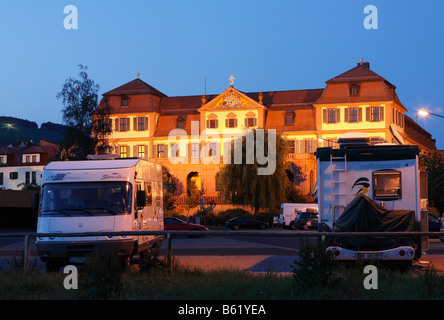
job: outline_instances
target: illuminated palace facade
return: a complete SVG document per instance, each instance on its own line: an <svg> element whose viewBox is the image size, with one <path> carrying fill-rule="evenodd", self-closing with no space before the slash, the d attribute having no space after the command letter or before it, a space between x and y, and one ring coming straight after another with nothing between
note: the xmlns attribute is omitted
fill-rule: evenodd
<svg viewBox="0 0 444 320"><path fill-rule="evenodd" d="M308 195L316 182L316 159L314 153L317 147L328 146L338 146L335 142L341 134L348 132L363 132L369 135L372 144L402 140L407 144L417 144L423 152L435 150L435 142L428 133L405 114L407 110L399 100L394 85L370 69L369 63L361 61L353 68L327 81L325 87L320 89L253 92L244 92L234 86L234 79L230 77L230 86L221 94L170 97L138 78L103 94L102 102L107 100L113 110L110 117L112 132L109 138L111 152L123 157L140 157L159 162L177 183L177 195L185 195L190 180L194 180L205 196L215 197L218 193L216 179L222 164L227 144L246 129L276 129L289 143L289 153L287 159L300 167L305 179L298 186L303 194ZM179 149L176 142L168 138L174 128L188 137ZM215 140L218 133L221 138Z"/></svg>

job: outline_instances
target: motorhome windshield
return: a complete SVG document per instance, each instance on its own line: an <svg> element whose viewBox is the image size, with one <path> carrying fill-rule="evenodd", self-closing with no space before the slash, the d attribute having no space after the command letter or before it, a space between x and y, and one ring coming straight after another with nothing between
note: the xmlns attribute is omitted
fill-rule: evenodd
<svg viewBox="0 0 444 320"><path fill-rule="evenodd" d="M130 214L131 210L132 189L131 184L124 182L93 182L89 183L71 183L49 184L44 185L42 191L42 198L41 215L65 215L67 216L87 214L88 215L113 215Z"/></svg>

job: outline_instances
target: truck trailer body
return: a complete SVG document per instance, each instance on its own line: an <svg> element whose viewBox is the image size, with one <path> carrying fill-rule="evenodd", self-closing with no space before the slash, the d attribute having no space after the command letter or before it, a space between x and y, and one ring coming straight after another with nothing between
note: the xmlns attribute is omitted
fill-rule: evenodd
<svg viewBox="0 0 444 320"><path fill-rule="evenodd" d="M384 144L370 146L367 134L344 134L338 141L341 148L318 148L316 152L318 182L317 196L319 208L319 231L334 232L338 231L337 221L352 202L359 196L366 196L366 201L375 202L371 205L381 217L392 213L396 214L405 211L413 212L414 217L419 229L427 232L427 182L425 172L420 172L418 162L419 148L415 145L406 145ZM420 256L422 250L426 250L428 244L427 239L423 239L422 247L417 243L410 247L374 248L368 252L354 248L352 250L339 246L329 248L330 252L334 252L334 257L339 260L353 260L361 258L374 258L392 260L414 259ZM364 232L369 230L352 230L356 232ZM379 221L383 221L378 217Z"/></svg>

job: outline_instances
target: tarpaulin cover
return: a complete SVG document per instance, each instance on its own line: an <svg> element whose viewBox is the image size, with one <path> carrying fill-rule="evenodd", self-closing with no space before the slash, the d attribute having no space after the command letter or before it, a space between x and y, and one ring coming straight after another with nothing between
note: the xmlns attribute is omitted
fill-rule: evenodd
<svg viewBox="0 0 444 320"><path fill-rule="evenodd" d="M337 232L413 232L418 230L418 226L415 216L415 211L411 210L388 210L367 197L363 195L359 195L348 205L335 224ZM361 238L349 237L342 237L338 239L341 247L352 250L361 250L368 251L385 250L404 245L408 245L412 243L412 238L398 238L380 237L376 238L370 237Z"/></svg>

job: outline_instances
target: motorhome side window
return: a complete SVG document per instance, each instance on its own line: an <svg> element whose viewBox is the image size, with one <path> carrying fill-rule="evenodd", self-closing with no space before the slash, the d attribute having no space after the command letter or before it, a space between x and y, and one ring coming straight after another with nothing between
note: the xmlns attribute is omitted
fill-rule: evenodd
<svg viewBox="0 0 444 320"><path fill-rule="evenodd" d="M379 200L393 200L402 198L401 177L401 172L393 170L381 170L373 172L373 198Z"/></svg>
<svg viewBox="0 0 444 320"><path fill-rule="evenodd" d="M145 185L146 200L146 204L147 206L151 206L152 204L152 184L151 182L147 182Z"/></svg>

